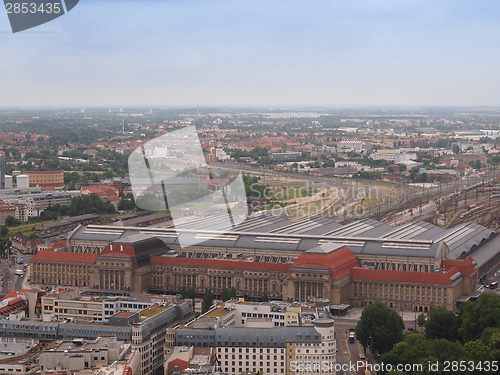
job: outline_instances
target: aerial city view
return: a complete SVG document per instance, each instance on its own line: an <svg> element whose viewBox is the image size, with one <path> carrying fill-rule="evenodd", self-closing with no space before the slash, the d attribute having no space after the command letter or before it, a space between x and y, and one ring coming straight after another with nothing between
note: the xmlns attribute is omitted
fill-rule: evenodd
<svg viewBox="0 0 500 375"><path fill-rule="evenodd" d="M492 46L500 32L496 2L352 1L138 1L4 1L6 13L0 17L0 190L0 375L251 375L494 374L500 372L500 148L499 54Z"/></svg>

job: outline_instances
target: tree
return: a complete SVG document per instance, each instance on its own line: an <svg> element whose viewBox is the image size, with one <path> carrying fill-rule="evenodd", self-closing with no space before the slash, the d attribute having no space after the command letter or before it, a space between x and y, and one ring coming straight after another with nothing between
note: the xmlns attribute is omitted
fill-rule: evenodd
<svg viewBox="0 0 500 375"><path fill-rule="evenodd" d="M137 208L133 200L122 198L119 203L118 206L118 210L132 210Z"/></svg>
<svg viewBox="0 0 500 375"><path fill-rule="evenodd" d="M221 297L222 301L226 301L232 299L236 299L237 297L237 293L236 288L233 287L229 289L224 287L222 291Z"/></svg>
<svg viewBox="0 0 500 375"><path fill-rule="evenodd" d="M479 170L481 169L482 165L481 161L479 159L471 163L471 165L474 169Z"/></svg>
<svg viewBox="0 0 500 375"><path fill-rule="evenodd" d="M440 306L438 307L432 307L428 314L428 318L425 324L425 333L428 338L434 338L438 339L440 338L452 341L455 341L459 339L458 333L458 329L460 326L460 320L453 311L449 311Z"/></svg>
<svg viewBox="0 0 500 375"><path fill-rule="evenodd" d="M186 296L185 298L194 300L196 296L196 293L193 287L189 287L191 288L188 288L186 292Z"/></svg>
<svg viewBox="0 0 500 375"><path fill-rule="evenodd" d="M212 305L214 300L214 296L212 291L210 288L206 288L205 293L203 297L202 304L202 313L209 311Z"/></svg>
<svg viewBox="0 0 500 375"><path fill-rule="evenodd" d="M5 220L5 226L9 227L13 226L17 226L22 224L22 222L18 219L17 219L12 216L8 216Z"/></svg>
<svg viewBox="0 0 500 375"><path fill-rule="evenodd" d="M411 374L430 374L430 372L426 371L429 361L432 363L438 362L462 360L464 355L464 350L460 343L456 342L452 342L442 339L429 339L419 333L411 333L405 336L404 340L394 345L392 350L382 355L381 362L392 365L395 368L397 364L423 364L424 372L411 372Z"/></svg>
<svg viewBox="0 0 500 375"><path fill-rule="evenodd" d="M417 323L419 327L424 327L426 323L427 318L425 314L424 313L420 313L417 317Z"/></svg>
<svg viewBox="0 0 500 375"><path fill-rule="evenodd" d="M12 245L12 243L9 237L7 236L4 236L0 237L0 256L3 257L5 256L10 249Z"/></svg>
<svg viewBox="0 0 500 375"><path fill-rule="evenodd" d="M195 299L196 293L193 287L187 288L184 284L180 289L179 294L185 299Z"/></svg>
<svg viewBox="0 0 500 375"><path fill-rule="evenodd" d="M7 227L6 226L2 226L0 229L0 237L6 237L9 231Z"/></svg>
<svg viewBox="0 0 500 375"><path fill-rule="evenodd" d="M470 341L478 339L484 330L488 327L493 327L500 328L500 296L494 293L488 292L482 294L475 302L467 301L462 305L461 314L462 325L459 329L459 333L464 341Z"/></svg>
<svg viewBox="0 0 500 375"><path fill-rule="evenodd" d="M266 191L267 191L269 187L265 185L258 183L258 178L254 177L250 177L245 175L243 175L243 179L247 196L247 197L256 198L266 198Z"/></svg>
<svg viewBox="0 0 500 375"><path fill-rule="evenodd" d="M69 206L54 205L43 212L40 216L41 219L45 220L57 218L58 216L65 215L75 216L80 215L94 213L98 214L111 213L115 213L116 211L114 207L111 203L105 202L95 193L84 195L72 198Z"/></svg>
<svg viewBox="0 0 500 375"><path fill-rule="evenodd" d="M224 302L230 299L231 297L230 292L231 294L230 290L224 287L222 290L221 298Z"/></svg>
<svg viewBox="0 0 500 375"><path fill-rule="evenodd" d="M185 285L184 285L180 288L179 293L183 298L187 298L187 289Z"/></svg>
<svg viewBox="0 0 500 375"><path fill-rule="evenodd" d="M478 362L490 361L493 360L495 356L495 352L490 346L486 345L480 340L468 341L470 342L465 343L464 348L466 352L466 359Z"/></svg>
<svg viewBox="0 0 500 375"><path fill-rule="evenodd" d="M371 346L372 351L376 351L383 353L391 350L394 344L402 340L403 336L402 332L404 328L404 324L402 319L396 311L389 308L383 303L378 302L370 305L364 309L360 320L356 326L356 336L364 348Z"/></svg>

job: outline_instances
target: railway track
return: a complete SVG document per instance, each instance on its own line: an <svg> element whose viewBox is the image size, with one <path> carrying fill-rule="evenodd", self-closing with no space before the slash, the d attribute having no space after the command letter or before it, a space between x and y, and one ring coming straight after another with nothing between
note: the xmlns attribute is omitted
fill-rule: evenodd
<svg viewBox="0 0 500 375"><path fill-rule="evenodd" d="M461 214L468 211L461 209L448 211L447 215L453 214L453 218L447 223L446 228L452 227L456 225L468 222L473 222L482 225L489 228L494 220L495 215L499 213L500 209L499 209L497 204L489 204L488 202L489 198L477 200L477 205L484 205L483 209L477 211L469 216L463 218L459 218Z"/></svg>

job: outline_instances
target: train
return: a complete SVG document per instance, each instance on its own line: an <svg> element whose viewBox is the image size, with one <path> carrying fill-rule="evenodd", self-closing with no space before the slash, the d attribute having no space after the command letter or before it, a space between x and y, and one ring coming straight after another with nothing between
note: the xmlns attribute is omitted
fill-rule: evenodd
<svg viewBox="0 0 500 375"><path fill-rule="evenodd" d="M460 214L460 219L462 219L466 218L483 209L485 207L482 205L480 206L474 205L470 206L468 206L468 211L464 212L465 213Z"/></svg>
<svg viewBox="0 0 500 375"><path fill-rule="evenodd" d="M479 192L500 192L500 186L494 186L496 187L492 187L480 188L476 190Z"/></svg>
<svg viewBox="0 0 500 375"><path fill-rule="evenodd" d="M481 183L477 183L477 184L469 186L464 189L464 191L470 191L475 189L482 185Z"/></svg>

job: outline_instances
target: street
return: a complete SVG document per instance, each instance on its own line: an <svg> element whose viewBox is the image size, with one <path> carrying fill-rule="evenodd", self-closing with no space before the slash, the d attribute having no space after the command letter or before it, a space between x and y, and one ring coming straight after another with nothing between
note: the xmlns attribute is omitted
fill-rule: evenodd
<svg viewBox="0 0 500 375"><path fill-rule="evenodd" d="M23 281L29 279L29 264L33 255L27 255L20 253L16 251L12 251L14 256L11 255L10 263L6 260L0 260L0 274L1 278L0 285L0 295L3 296L9 292L9 291L22 289L23 285ZM23 276L19 276L14 273L18 269L23 269ZM20 255L23 259L23 263L17 263L17 260Z"/></svg>
<svg viewBox="0 0 500 375"><path fill-rule="evenodd" d="M354 328L357 323L356 321L342 321L338 316L335 320L335 324L337 335L337 363L341 364L345 364L356 363L359 359L359 353L363 353L363 348L357 340L353 343L349 343L348 338L349 333L349 329ZM357 372L348 372L349 375L360 374L358 375L363 375L364 373L362 370Z"/></svg>

